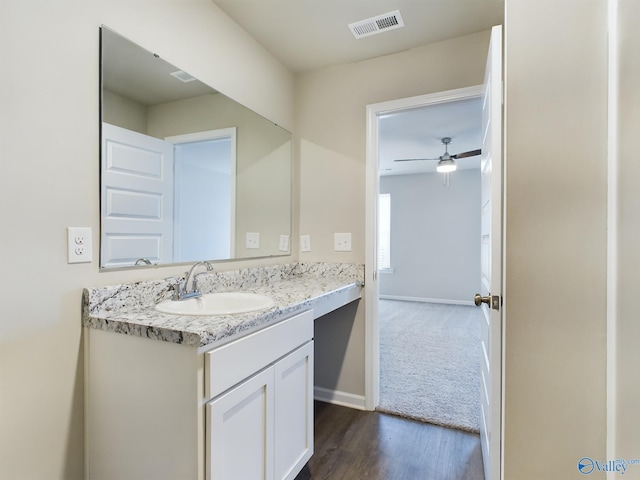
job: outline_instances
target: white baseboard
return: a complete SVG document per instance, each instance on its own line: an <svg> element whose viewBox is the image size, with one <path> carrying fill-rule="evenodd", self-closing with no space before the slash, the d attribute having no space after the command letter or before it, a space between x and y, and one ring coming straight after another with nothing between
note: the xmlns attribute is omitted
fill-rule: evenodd
<svg viewBox="0 0 640 480"><path fill-rule="evenodd" d="M332 390L316 386L314 388L314 399L324 402L361 410L365 410L365 397L362 395L358 395L350 393Z"/></svg>
<svg viewBox="0 0 640 480"><path fill-rule="evenodd" d="M380 295L379 298L381 299L394 300L407 301L429 303L451 304L455 305L474 306L474 302L470 300L469 301L463 300L439 299L434 298L412 297L405 296L387 295Z"/></svg>

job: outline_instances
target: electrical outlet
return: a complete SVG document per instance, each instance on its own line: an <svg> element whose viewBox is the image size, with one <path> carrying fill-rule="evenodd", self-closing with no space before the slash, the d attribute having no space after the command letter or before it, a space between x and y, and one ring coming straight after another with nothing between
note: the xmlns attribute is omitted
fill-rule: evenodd
<svg viewBox="0 0 640 480"><path fill-rule="evenodd" d="M260 235L259 233L251 232L247 232L246 235L246 248L249 249L257 249L259 248L260 240Z"/></svg>
<svg viewBox="0 0 640 480"><path fill-rule="evenodd" d="M92 260L92 233L90 227L67 227L67 244L68 248L67 255L69 264L74 263L90 263Z"/></svg>
<svg viewBox="0 0 640 480"><path fill-rule="evenodd" d="M300 238L300 251L303 252L307 252L311 251L310 235L301 235Z"/></svg>
<svg viewBox="0 0 640 480"><path fill-rule="evenodd" d="M352 251L351 233L334 233L334 251Z"/></svg>
<svg viewBox="0 0 640 480"><path fill-rule="evenodd" d="M288 252L289 250L289 235L280 235L279 248L280 251L284 252Z"/></svg>

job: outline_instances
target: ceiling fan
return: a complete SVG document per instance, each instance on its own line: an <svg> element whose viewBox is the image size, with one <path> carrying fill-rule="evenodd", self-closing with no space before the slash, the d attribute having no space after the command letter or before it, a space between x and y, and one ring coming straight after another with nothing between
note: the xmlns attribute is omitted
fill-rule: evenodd
<svg viewBox="0 0 640 480"><path fill-rule="evenodd" d="M424 158L398 159L394 160L395 162L414 161L433 161L438 160L438 164L436 170L441 173L448 173L456 170L457 166L455 160L482 154L480 149L478 149L452 155L448 153L448 146L451 142L451 137L442 137L441 142L445 147L445 151L443 155L437 158Z"/></svg>

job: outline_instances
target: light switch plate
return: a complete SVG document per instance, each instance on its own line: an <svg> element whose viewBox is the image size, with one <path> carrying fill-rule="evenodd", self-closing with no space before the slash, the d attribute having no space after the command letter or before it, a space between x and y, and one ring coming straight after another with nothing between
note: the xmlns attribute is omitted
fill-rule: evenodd
<svg viewBox="0 0 640 480"><path fill-rule="evenodd" d="M67 257L67 261L69 264L76 263L90 263L92 260L92 232L90 227L67 227L67 244L68 248Z"/></svg>
<svg viewBox="0 0 640 480"><path fill-rule="evenodd" d="M300 251L303 252L307 252L311 251L310 235L301 235L300 238Z"/></svg>
<svg viewBox="0 0 640 480"><path fill-rule="evenodd" d="M280 251L284 252L288 252L289 250L289 235L280 235L279 248Z"/></svg>
<svg viewBox="0 0 640 480"><path fill-rule="evenodd" d="M352 251L351 233L334 233L334 251Z"/></svg>
<svg viewBox="0 0 640 480"><path fill-rule="evenodd" d="M260 234L255 232L247 232L246 235L246 248L249 249L258 249L260 244Z"/></svg>

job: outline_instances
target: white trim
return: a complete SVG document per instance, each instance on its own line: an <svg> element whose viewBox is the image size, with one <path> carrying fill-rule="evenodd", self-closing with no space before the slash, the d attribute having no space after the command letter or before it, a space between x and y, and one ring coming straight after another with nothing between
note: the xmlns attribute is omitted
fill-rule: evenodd
<svg viewBox="0 0 640 480"><path fill-rule="evenodd" d="M501 379L501 393L500 402L501 406L500 421L500 436L501 440L500 453L500 475L499 480L505 480L504 474L505 470L505 447L504 443L505 433L505 413L506 397L505 392L506 366L506 332L507 328L506 321L508 304L506 300L508 297L508 285L506 281L507 249L507 213L506 203L508 186L506 181L508 165L507 160L507 135L508 125L506 117L507 105L507 84L506 80L507 76L506 34L503 28L503 42L502 51L503 69L501 82L502 100L502 178L501 182L503 190L502 195L502 268L500 273L502 280L502 295L503 299L502 314L501 365L500 371ZM505 4L505 17L507 16L506 11L507 7Z"/></svg>
<svg viewBox="0 0 640 480"><path fill-rule="evenodd" d="M219 139L226 138L230 138L230 167L231 171L230 200L230 258L235 258L236 242L236 197L237 169L237 127L230 127L225 128L164 137L166 141L173 143L174 145L179 144ZM176 242L174 242L174 256L179 248ZM179 227L178 221L174 218L174 230ZM174 234L174 238L177 238Z"/></svg>
<svg viewBox="0 0 640 480"><path fill-rule="evenodd" d="M478 97L481 97L483 93L483 85L475 85L477 86L467 87L429 94L411 97L373 104L367 106L367 112L375 112L376 116L402 111L407 109L444 103Z"/></svg>
<svg viewBox="0 0 640 480"><path fill-rule="evenodd" d="M367 136L366 155L365 226L365 338L365 406L367 410L373 410L379 405L379 348L378 303L379 290L378 275L377 234L378 196L380 191L379 184L378 147L378 123L379 108L375 105L368 105L366 109L366 122Z"/></svg>
<svg viewBox="0 0 640 480"><path fill-rule="evenodd" d="M365 405L365 400L364 396L340 391L332 390L316 386L314 388L314 399L319 401L352 408L360 410L366 410Z"/></svg>
<svg viewBox="0 0 640 480"><path fill-rule="evenodd" d="M444 103L471 98L481 97L483 93L483 85L469 87L367 105L366 110L367 143L366 148L366 185L365 202L366 206L365 255L365 310L366 314L365 325L365 406L367 410L373 410L379 405L379 332L378 313L379 285L377 281L377 196L379 192L378 137L378 116L417 107Z"/></svg>
<svg viewBox="0 0 640 480"><path fill-rule="evenodd" d="M90 386L91 388L89 373L91 369L90 360L90 341L89 328L85 326L82 327L81 341L83 345L83 388L83 394L84 402L83 406L84 432L84 439L91 438L91 424L89 420L89 416L90 394ZM93 444L89 445L88 442L84 441L84 479L91 479L91 461Z"/></svg>
<svg viewBox="0 0 640 480"><path fill-rule="evenodd" d="M473 301L449 299L426 298L422 297L399 296L395 295L384 295L380 294L379 299L394 300L427 303L448 304L452 305L475 306Z"/></svg>
<svg viewBox="0 0 640 480"><path fill-rule="evenodd" d="M617 363L616 352L617 348L618 296L618 253L617 249L618 241L618 140L617 136L618 116L618 0L608 0L608 148L607 165L608 169L607 232L607 349L606 357L607 361L606 420L606 458L617 458L616 432L617 416ZM616 472L608 472L606 478L613 479Z"/></svg>

